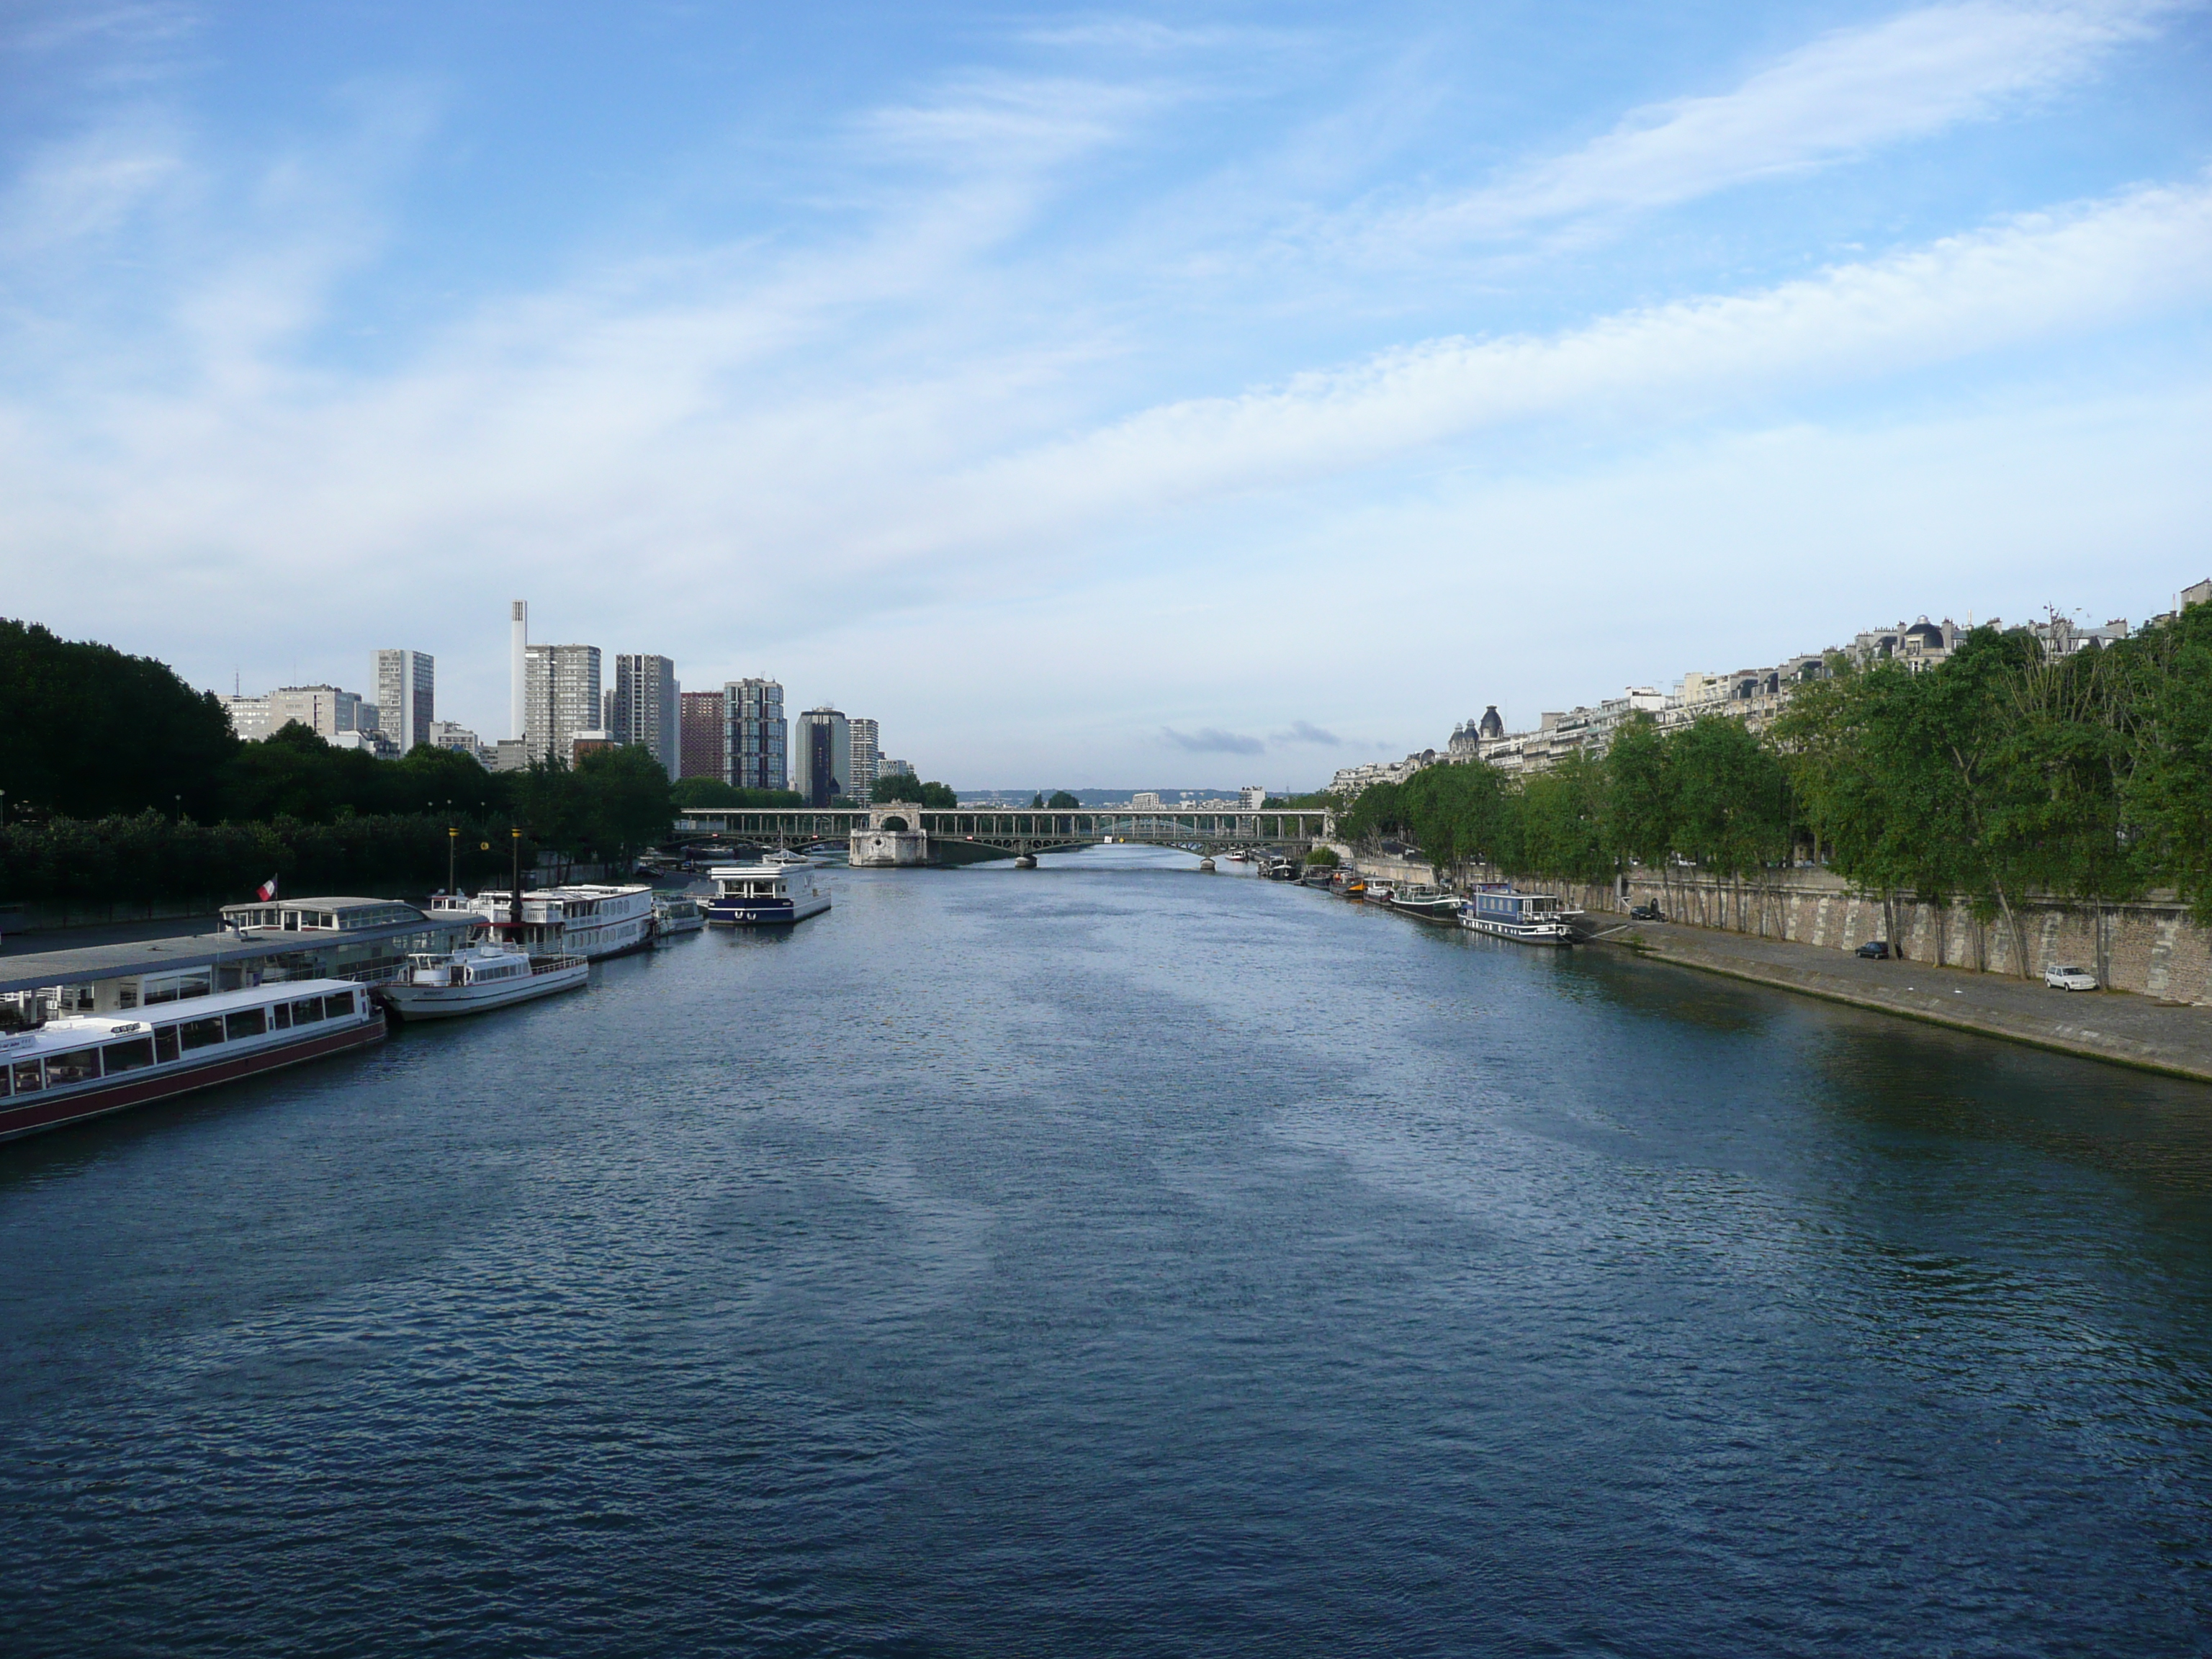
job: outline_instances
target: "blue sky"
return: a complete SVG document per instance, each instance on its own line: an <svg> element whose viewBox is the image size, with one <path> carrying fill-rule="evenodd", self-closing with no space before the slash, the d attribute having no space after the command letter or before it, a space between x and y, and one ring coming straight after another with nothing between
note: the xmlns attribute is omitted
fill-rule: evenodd
<svg viewBox="0 0 2212 1659"><path fill-rule="evenodd" d="M755 672L883 724L886 750L966 787L1321 781L1337 766L1431 744L1492 702L1514 722L1683 672L1760 665L1903 615L2144 617L2212 568L2212 33L2203 6L2164 4L1188 6L1142 9L672 4L32 4L0 11L0 611L167 659L200 685L364 681L376 646L435 652L441 714L503 735L506 600L530 599L536 638L670 653L690 686Z"/></svg>

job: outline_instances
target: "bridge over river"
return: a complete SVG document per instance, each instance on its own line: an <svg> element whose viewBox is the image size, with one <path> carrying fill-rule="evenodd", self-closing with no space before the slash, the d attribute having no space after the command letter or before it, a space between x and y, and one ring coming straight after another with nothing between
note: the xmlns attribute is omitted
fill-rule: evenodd
<svg viewBox="0 0 2212 1659"><path fill-rule="evenodd" d="M1305 849L1331 834L1333 813L1312 809L1191 811L1159 808L1079 810L963 808L942 811L891 802L863 808L686 809L674 823L677 839L787 843L844 840L854 864L861 867L963 863L1067 849L1111 842L1178 848L1206 855L1241 848Z"/></svg>

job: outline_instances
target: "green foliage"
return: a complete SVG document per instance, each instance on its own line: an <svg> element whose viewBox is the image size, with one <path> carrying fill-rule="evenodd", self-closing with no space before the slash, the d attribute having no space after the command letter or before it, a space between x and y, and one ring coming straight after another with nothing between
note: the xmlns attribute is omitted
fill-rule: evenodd
<svg viewBox="0 0 2212 1659"><path fill-rule="evenodd" d="M1046 806L1045 799L1041 791L1034 794L1030 806L1033 810L1042 810Z"/></svg>
<svg viewBox="0 0 2212 1659"><path fill-rule="evenodd" d="M191 691L166 665L94 643L64 641L43 627L0 618L0 707L6 710L8 736L0 744L0 789L5 790L8 815L96 817L146 810L202 817L219 815L222 769L240 746L215 696Z"/></svg>
<svg viewBox="0 0 2212 1659"><path fill-rule="evenodd" d="M1081 811L1081 803L1077 796L1065 789L1054 792L1045 804L1048 810Z"/></svg>
<svg viewBox="0 0 2212 1659"><path fill-rule="evenodd" d="M1310 849L1305 855L1304 861L1309 866L1322 867L1336 867L1340 864L1340 855L1331 847L1321 846Z"/></svg>

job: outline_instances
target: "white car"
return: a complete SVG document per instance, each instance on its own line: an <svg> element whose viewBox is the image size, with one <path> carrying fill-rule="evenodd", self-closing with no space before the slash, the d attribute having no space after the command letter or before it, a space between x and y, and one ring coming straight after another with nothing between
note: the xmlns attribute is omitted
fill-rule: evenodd
<svg viewBox="0 0 2212 1659"><path fill-rule="evenodd" d="M2100 988L2099 981L2094 975L2077 966L2063 964L2051 967L2045 970L2044 978L2046 987L2066 991L2094 991Z"/></svg>

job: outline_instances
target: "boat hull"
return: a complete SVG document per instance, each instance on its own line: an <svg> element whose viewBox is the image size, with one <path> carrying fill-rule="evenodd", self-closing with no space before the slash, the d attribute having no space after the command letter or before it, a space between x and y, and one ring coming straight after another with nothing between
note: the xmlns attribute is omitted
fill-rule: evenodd
<svg viewBox="0 0 2212 1659"><path fill-rule="evenodd" d="M734 927L787 927L831 908L831 900L827 894L809 894L782 900L763 899L717 899L705 904L706 920L710 925Z"/></svg>
<svg viewBox="0 0 2212 1659"><path fill-rule="evenodd" d="M1455 926L1461 921L1460 902L1455 898L1435 900L1416 900L1397 897L1389 901L1389 908L1395 911L1425 921L1445 926Z"/></svg>
<svg viewBox="0 0 2212 1659"><path fill-rule="evenodd" d="M447 986L394 985L380 988L378 996L392 1015L406 1023L453 1018L483 1012L584 988L588 982L588 963L580 962L533 974L528 978L477 985Z"/></svg>
<svg viewBox="0 0 2212 1659"><path fill-rule="evenodd" d="M387 1036L386 1022L380 1011L367 1018L293 1042L270 1045L186 1066L136 1073L58 1095L15 1096L0 1113L0 1141L52 1130L374 1044Z"/></svg>
<svg viewBox="0 0 2212 1659"><path fill-rule="evenodd" d="M1564 923L1556 921L1516 923L1486 919L1463 914L1460 919L1462 926L1473 931L1526 945L1547 946L1566 946L1571 943L1571 933Z"/></svg>

